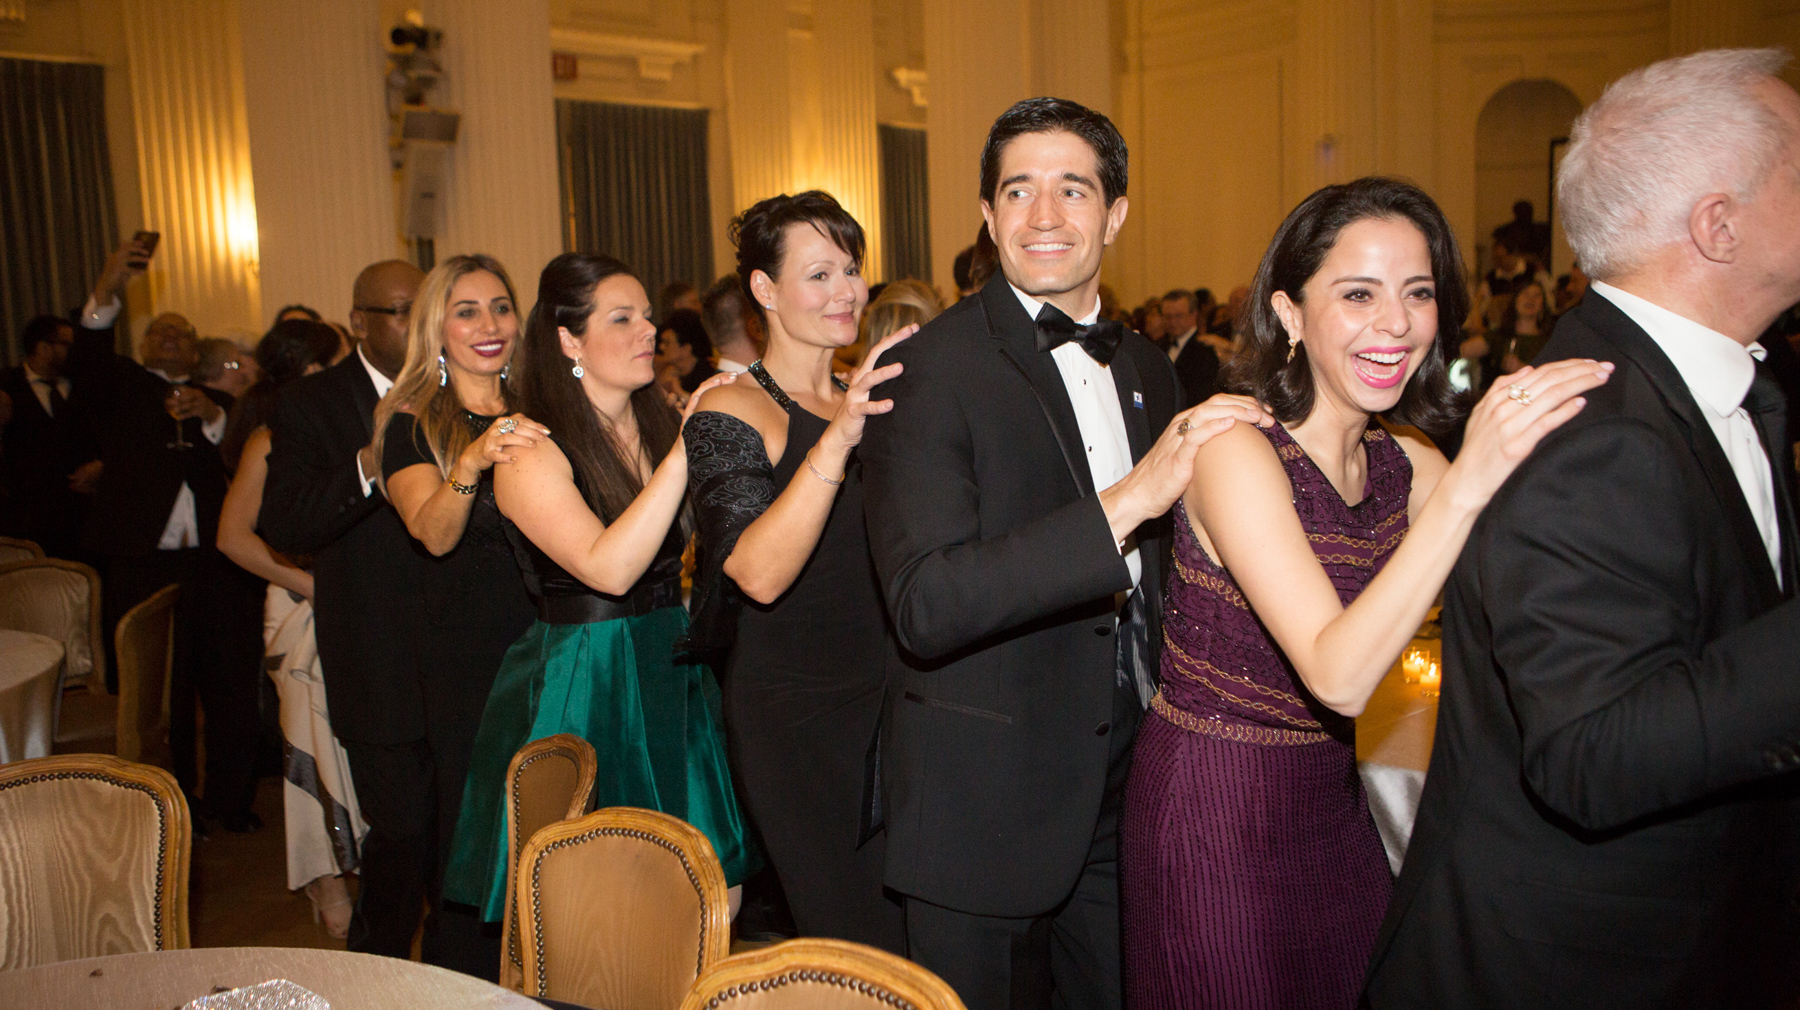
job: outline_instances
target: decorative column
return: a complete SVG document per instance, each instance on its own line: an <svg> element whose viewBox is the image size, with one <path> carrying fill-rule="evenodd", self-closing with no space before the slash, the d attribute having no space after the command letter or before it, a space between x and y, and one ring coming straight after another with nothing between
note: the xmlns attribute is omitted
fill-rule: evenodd
<svg viewBox="0 0 1800 1010"><path fill-rule="evenodd" d="M982 220L980 209L980 154L993 121L1015 102L1030 96L1031 81L1029 51L1031 32L1029 0L996 0L992 3L970 3L965 0L923 0L929 99L927 130L933 281L940 291L954 298L953 261L959 252L973 243ZM1042 53L1040 60L1054 60L1060 54Z"/></svg>
<svg viewBox="0 0 1800 1010"><path fill-rule="evenodd" d="M726 19L726 115L730 141L733 198L732 215L738 214L759 200L791 190L794 178L789 71L789 18L786 0L732 0L724 4Z"/></svg>
<svg viewBox="0 0 1800 1010"><path fill-rule="evenodd" d="M1111 117L1114 113L1114 56L1112 48L1108 4L1082 0L1033 0L1030 6L1031 44L1028 55L1037 54L1031 66L1032 94L1057 97L1072 100Z"/></svg>
<svg viewBox="0 0 1800 1010"><path fill-rule="evenodd" d="M163 235L148 277L152 312L177 311L188 317L204 335L250 335L262 332L256 210L240 56L238 4L198 0L123 0L121 12L129 62L145 227Z"/></svg>
<svg viewBox="0 0 1800 1010"><path fill-rule="evenodd" d="M832 193L863 227L868 244L863 273L873 282L887 279L883 262L879 143L876 118L873 0L835 0L814 10L813 31L819 83L818 104L822 160L809 171L805 185L818 187Z"/></svg>
<svg viewBox="0 0 1800 1010"><path fill-rule="evenodd" d="M441 59L446 76L438 99L461 115L460 131L450 160L446 221L435 246L438 262L456 254L482 252L496 257L509 270L522 303L532 302L543 266L564 250L560 223L560 183L551 62L549 0L435 0L424 8L426 24L445 32Z"/></svg>
<svg viewBox="0 0 1800 1010"><path fill-rule="evenodd" d="M382 44L385 33L377 5L369 0L309 0L305 4L245 2L240 9L248 135L254 152L263 298L270 311L292 302L310 305L332 320L347 320L355 276L371 262L406 256L396 223L383 84L386 68Z"/></svg>
<svg viewBox="0 0 1800 1010"><path fill-rule="evenodd" d="M1373 0L1299 0L1295 8L1296 26L1291 87L1284 81L1287 128L1285 140L1284 202L1290 208L1318 188L1370 173L1374 166L1375 132L1375 71L1371 55L1375 50Z"/></svg>

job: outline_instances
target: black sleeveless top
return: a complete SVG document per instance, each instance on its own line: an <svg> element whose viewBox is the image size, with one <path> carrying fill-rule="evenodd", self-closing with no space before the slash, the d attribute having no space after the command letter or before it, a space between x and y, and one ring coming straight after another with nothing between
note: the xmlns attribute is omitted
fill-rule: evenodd
<svg viewBox="0 0 1800 1010"><path fill-rule="evenodd" d="M537 606L538 619L550 624L583 624L647 614L656 609L680 605L682 557L686 541L679 522L673 522L650 566L627 593L620 595L605 594L591 588L559 565L523 534L509 519L503 526L527 589ZM585 498L589 498L578 470L573 479Z"/></svg>

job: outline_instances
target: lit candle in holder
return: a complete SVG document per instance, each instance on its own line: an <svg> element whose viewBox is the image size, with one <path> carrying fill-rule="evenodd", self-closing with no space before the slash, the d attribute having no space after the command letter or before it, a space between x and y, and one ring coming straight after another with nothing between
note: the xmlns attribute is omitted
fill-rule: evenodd
<svg viewBox="0 0 1800 1010"><path fill-rule="evenodd" d="M1437 698L1441 677L1435 644L1422 642L1407 647L1401 658L1402 679L1406 683L1419 685L1421 696L1428 698Z"/></svg>
<svg viewBox="0 0 1800 1010"><path fill-rule="evenodd" d="M1435 660L1428 660L1427 664L1420 676L1421 696L1425 698L1438 698L1441 679L1439 663Z"/></svg>

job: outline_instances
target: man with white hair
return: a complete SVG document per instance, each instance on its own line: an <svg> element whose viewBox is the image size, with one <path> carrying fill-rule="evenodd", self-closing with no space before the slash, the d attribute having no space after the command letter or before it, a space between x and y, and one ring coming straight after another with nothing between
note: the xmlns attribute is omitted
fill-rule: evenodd
<svg viewBox="0 0 1800 1010"><path fill-rule="evenodd" d="M1800 295L1800 96L1776 76L1788 59L1778 50L1721 50L1665 61L1623 77L1578 119L1557 186L1569 240L1594 282L1583 302L1560 321L1540 359L1592 358L1616 364L1609 383L1591 392L1581 415L1545 439L1483 513L1446 589L1443 693L1432 763L1409 850L1369 971L1368 1004L1385 1007L1793 1007L1800 992L1800 645L1792 462L1773 452L1785 404L1761 366L1757 336ZM1512 375L1509 395L1530 401L1534 373Z"/></svg>

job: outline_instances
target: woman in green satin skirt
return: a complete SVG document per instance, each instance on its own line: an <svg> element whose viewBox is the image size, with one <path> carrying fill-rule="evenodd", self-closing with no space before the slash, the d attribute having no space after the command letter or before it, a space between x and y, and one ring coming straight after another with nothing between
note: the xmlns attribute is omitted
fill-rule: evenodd
<svg viewBox="0 0 1800 1010"><path fill-rule="evenodd" d="M476 906L490 922L503 918L506 881L505 773L512 757L527 742L559 733L574 733L593 744L598 762L596 806L641 806L683 818L707 835L733 889L759 865L728 772L717 683L708 667L674 662L674 644L689 626L681 601L680 570L685 534L678 519L685 491L688 461L679 434L683 421L653 384L656 328L648 321L649 302L638 279L611 257L570 253L546 266L513 377L528 415L549 427L552 438L516 448L494 466L496 502L507 521L506 531L539 618L507 652L488 699L474 748L443 890L447 900ZM701 386L688 401L690 414L709 387L732 379L722 375Z"/></svg>

